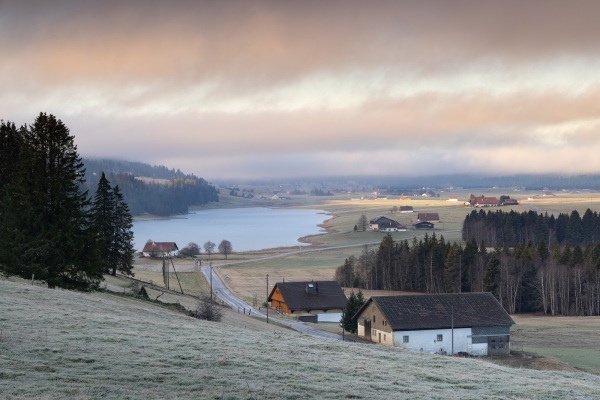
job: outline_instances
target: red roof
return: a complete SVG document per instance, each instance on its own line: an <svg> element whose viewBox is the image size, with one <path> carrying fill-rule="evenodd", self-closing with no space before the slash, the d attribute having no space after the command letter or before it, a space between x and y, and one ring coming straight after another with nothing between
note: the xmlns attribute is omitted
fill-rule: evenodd
<svg viewBox="0 0 600 400"><path fill-rule="evenodd" d="M496 197L486 197L482 196L480 197L476 197L476 204L485 205L497 205L498 203L498 201Z"/></svg>
<svg viewBox="0 0 600 400"><path fill-rule="evenodd" d="M177 251L179 250L175 242L147 242L144 247L143 252L147 253L154 252L170 252Z"/></svg>

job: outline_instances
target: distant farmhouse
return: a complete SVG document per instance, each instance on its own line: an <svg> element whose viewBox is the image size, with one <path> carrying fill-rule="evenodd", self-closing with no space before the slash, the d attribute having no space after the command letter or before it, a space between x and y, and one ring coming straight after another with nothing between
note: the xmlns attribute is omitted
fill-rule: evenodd
<svg viewBox="0 0 600 400"><path fill-rule="evenodd" d="M178 255L177 254L179 250L175 242L160 242L148 241L145 245L142 252L144 256L149 257L166 257Z"/></svg>
<svg viewBox="0 0 600 400"><path fill-rule="evenodd" d="M386 232L397 231L406 231L407 229L406 227L396 221L395 221L384 216L379 216L375 218L370 220L370 228L374 231L382 231Z"/></svg>
<svg viewBox="0 0 600 400"><path fill-rule="evenodd" d="M447 201L454 202L458 202L458 196L456 196L452 195L451 197L450 195Z"/></svg>
<svg viewBox="0 0 600 400"><path fill-rule="evenodd" d="M314 322L339 322L346 305L347 299L339 283L335 281L310 281L308 282L280 282L276 283L269 295L268 300L271 303L271 307L277 309L279 312L287 314L304 315L308 314L314 317Z"/></svg>
<svg viewBox="0 0 600 400"><path fill-rule="evenodd" d="M506 206L513 205L517 205L519 204L517 200L509 198L510 199L505 199L502 204L502 205Z"/></svg>
<svg viewBox="0 0 600 400"><path fill-rule="evenodd" d="M370 298L359 310L356 315L358 323L358 336L374 342L421 352L448 354L467 353L471 355L493 355L510 353L510 327L515 323L501 305L491 293L457 293L453 294L443 294L392 296L378 296Z"/></svg>
<svg viewBox="0 0 600 400"><path fill-rule="evenodd" d="M475 198L475 202L474 207L493 207L498 206L498 199L495 197L487 197L481 196Z"/></svg>
<svg viewBox="0 0 600 400"><path fill-rule="evenodd" d="M424 221L419 221L412 224L415 229L434 229L434 225L435 226L432 222Z"/></svg>
<svg viewBox="0 0 600 400"><path fill-rule="evenodd" d="M422 221L428 222L435 223L440 221L439 214L437 213L418 213L417 220L419 222L424 222Z"/></svg>
<svg viewBox="0 0 600 400"><path fill-rule="evenodd" d="M414 212L413 207L414 206L400 206L399 211L399 212L404 213L410 213Z"/></svg>

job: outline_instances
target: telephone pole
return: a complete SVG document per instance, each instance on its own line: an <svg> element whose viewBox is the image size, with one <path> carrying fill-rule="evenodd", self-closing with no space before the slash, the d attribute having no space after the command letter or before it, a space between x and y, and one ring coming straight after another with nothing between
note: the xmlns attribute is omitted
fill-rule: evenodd
<svg viewBox="0 0 600 400"><path fill-rule="evenodd" d="M266 278L266 288L267 292L266 305L266 320L268 324L269 322L269 304L268 300L269 292L269 286L268 279L269 275L267 273Z"/></svg>
<svg viewBox="0 0 600 400"><path fill-rule="evenodd" d="M209 265L210 271L210 280L211 298L211 302L213 299L213 282L212 278L213 274L212 269L212 261Z"/></svg>

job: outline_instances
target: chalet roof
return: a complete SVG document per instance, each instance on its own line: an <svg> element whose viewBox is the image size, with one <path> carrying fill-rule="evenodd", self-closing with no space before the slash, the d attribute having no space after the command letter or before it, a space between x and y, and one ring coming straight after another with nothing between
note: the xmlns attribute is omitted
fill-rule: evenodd
<svg viewBox="0 0 600 400"><path fill-rule="evenodd" d="M148 252L146 253L155 252L170 252L177 251L179 250L175 242L147 242L143 248L143 252Z"/></svg>
<svg viewBox="0 0 600 400"><path fill-rule="evenodd" d="M513 325L515 323L501 305L491 293L479 293L432 294L428 295L382 296L373 297L366 302L356 315L360 315L371 303L375 303L393 330L416 330L453 328L460 328L486 326Z"/></svg>
<svg viewBox="0 0 600 400"><path fill-rule="evenodd" d="M426 221L418 221L413 223L413 226L418 227L425 226L430 227L434 227L434 224L432 222Z"/></svg>
<svg viewBox="0 0 600 400"><path fill-rule="evenodd" d="M347 299L339 283L335 281L310 281L306 282L277 282L269 295L269 302L278 287L287 307L290 311L307 310L319 310L344 309L346 305Z"/></svg>
<svg viewBox="0 0 600 400"><path fill-rule="evenodd" d="M377 216L377 217L370 220L370 224L386 223L393 222L397 222L393 220L384 216Z"/></svg>
<svg viewBox="0 0 600 400"><path fill-rule="evenodd" d="M421 221L439 221L439 213L418 213L417 219Z"/></svg>

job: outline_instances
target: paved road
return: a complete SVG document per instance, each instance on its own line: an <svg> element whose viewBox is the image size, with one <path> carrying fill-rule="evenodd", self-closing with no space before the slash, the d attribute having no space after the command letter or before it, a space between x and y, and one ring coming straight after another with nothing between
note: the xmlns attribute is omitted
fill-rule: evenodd
<svg viewBox="0 0 600 400"><path fill-rule="evenodd" d="M267 319L267 315L263 312L253 307L233 294L221 279L218 274L213 273L212 269L220 267L271 259L285 257L296 254L354 247L360 247L379 244L381 241L377 242L347 245L335 246L323 248L312 248L294 251L248 260L244 260L225 263L213 267L209 265L204 265L201 270L207 281L211 285L213 292L217 297L234 310L246 312L255 317ZM314 336L329 338L339 340L343 339L342 335L335 333L326 331L313 327L301 322L294 322L286 320L269 315L270 320L289 327L300 332ZM447 230L446 232L457 232L460 230ZM419 237L423 235L415 236Z"/></svg>
<svg viewBox="0 0 600 400"><path fill-rule="evenodd" d="M210 283L212 278L213 293L221 300L235 310L249 312L249 315L260 318L267 319L267 315L235 296L216 273L211 273L211 266L203 266L201 270L206 279ZM270 313L269 320L289 327L300 332L314 336L329 338L338 340L342 340L342 335L312 327L301 322L290 321L275 317Z"/></svg>

